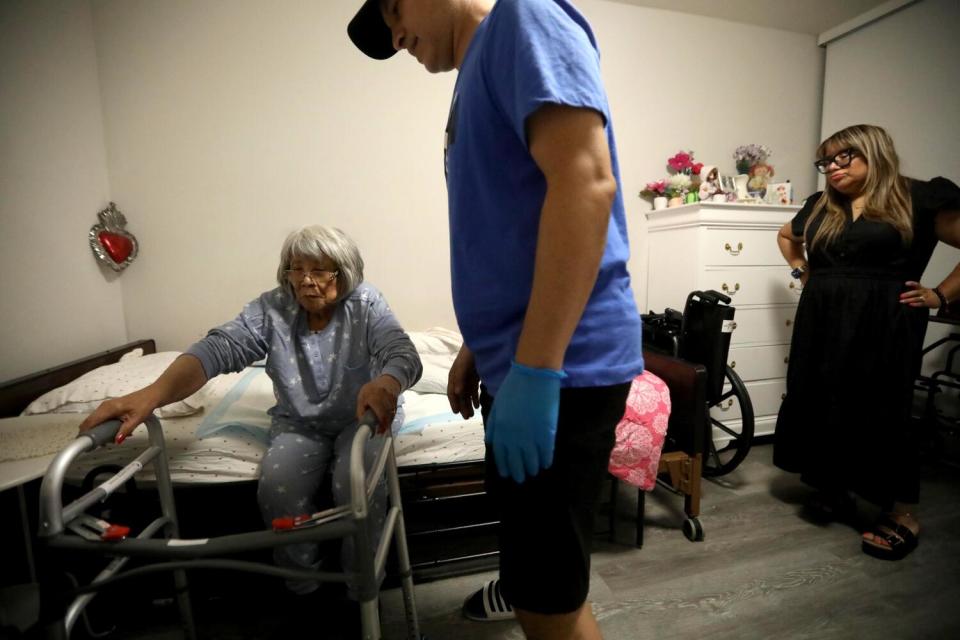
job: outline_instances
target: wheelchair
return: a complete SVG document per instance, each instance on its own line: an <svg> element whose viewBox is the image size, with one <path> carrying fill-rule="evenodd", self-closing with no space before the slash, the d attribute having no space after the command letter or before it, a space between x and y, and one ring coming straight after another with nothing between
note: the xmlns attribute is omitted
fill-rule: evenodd
<svg viewBox="0 0 960 640"><path fill-rule="evenodd" d="M692 291L687 298L683 312L668 308L662 313L642 314L644 347L694 363L701 364L707 369L708 438L704 459L703 475L709 477L718 477L731 472L745 459L750 450L754 433L754 413L752 403L745 385L739 376L727 363L731 334L736 325L734 319L735 308L730 305L731 299L718 291ZM723 414L732 411L739 414L738 420L723 420Z"/></svg>

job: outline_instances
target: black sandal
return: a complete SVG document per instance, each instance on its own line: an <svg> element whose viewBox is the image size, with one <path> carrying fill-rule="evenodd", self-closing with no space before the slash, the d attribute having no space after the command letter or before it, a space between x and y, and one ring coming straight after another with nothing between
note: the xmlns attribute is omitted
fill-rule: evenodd
<svg viewBox="0 0 960 640"><path fill-rule="evenodd" d="M863 540L862 545L862 551L871 557L894 561L901 560L911 553L919 544L918 535L904 525L896 522L888 516L882 516L875 524L871 532L875 538L881 538L888 546L883 546Z"/></svg>

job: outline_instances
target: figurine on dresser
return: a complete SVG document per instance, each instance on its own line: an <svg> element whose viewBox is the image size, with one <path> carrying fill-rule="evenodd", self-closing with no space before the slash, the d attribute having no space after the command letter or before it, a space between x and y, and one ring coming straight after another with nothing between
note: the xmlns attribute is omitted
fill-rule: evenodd
<svg viewBox="0 0 960 640"><path fill-rule="evenodd" d="M720 185L720 181L717 167L709 165L705 165L701 171L701 182L699 188L698 196L700 201L708 201L712 199L714 195L723 193Z"/></svg>

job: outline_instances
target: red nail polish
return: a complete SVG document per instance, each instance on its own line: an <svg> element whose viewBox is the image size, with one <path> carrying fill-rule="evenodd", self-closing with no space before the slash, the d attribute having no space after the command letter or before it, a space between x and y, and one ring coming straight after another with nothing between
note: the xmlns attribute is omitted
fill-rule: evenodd
<svg viewBox="0 0 960 640"><path fill-rule="evenodd" d="M122 444L125 439L126 439L126 435L122 434L118 434L115 439L116 444L118 445Z"/></svg>

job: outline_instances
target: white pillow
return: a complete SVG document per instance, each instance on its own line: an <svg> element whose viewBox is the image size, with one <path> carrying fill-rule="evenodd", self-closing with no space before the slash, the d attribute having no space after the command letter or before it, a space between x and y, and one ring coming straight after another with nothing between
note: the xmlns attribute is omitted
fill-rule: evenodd
<svg viewBox="0 0 960 640"><path fill-rule="evenodd" d="M132 352L122 357L119 362L97 368L69 383L50 391L34 401L24 410L23 415L51 413L90 413L104 400L122 396L142 388L155 381L159 376L181 353L177 352L167 352L138 356ZM161 418L190 415L202 410L207 393L206 386L187 398L157 409L154 413Z"/></svg>
<svg viewBox="0 0 960 640"><path fill-rule="evenodd" d="M448 373L462 344L462 338L459 333L447 329L435 327L422 332L412 332L408 334L420 357L423 367L423 373L420 380L410 389L418 393L433 393L446 394Z"/></svg>

